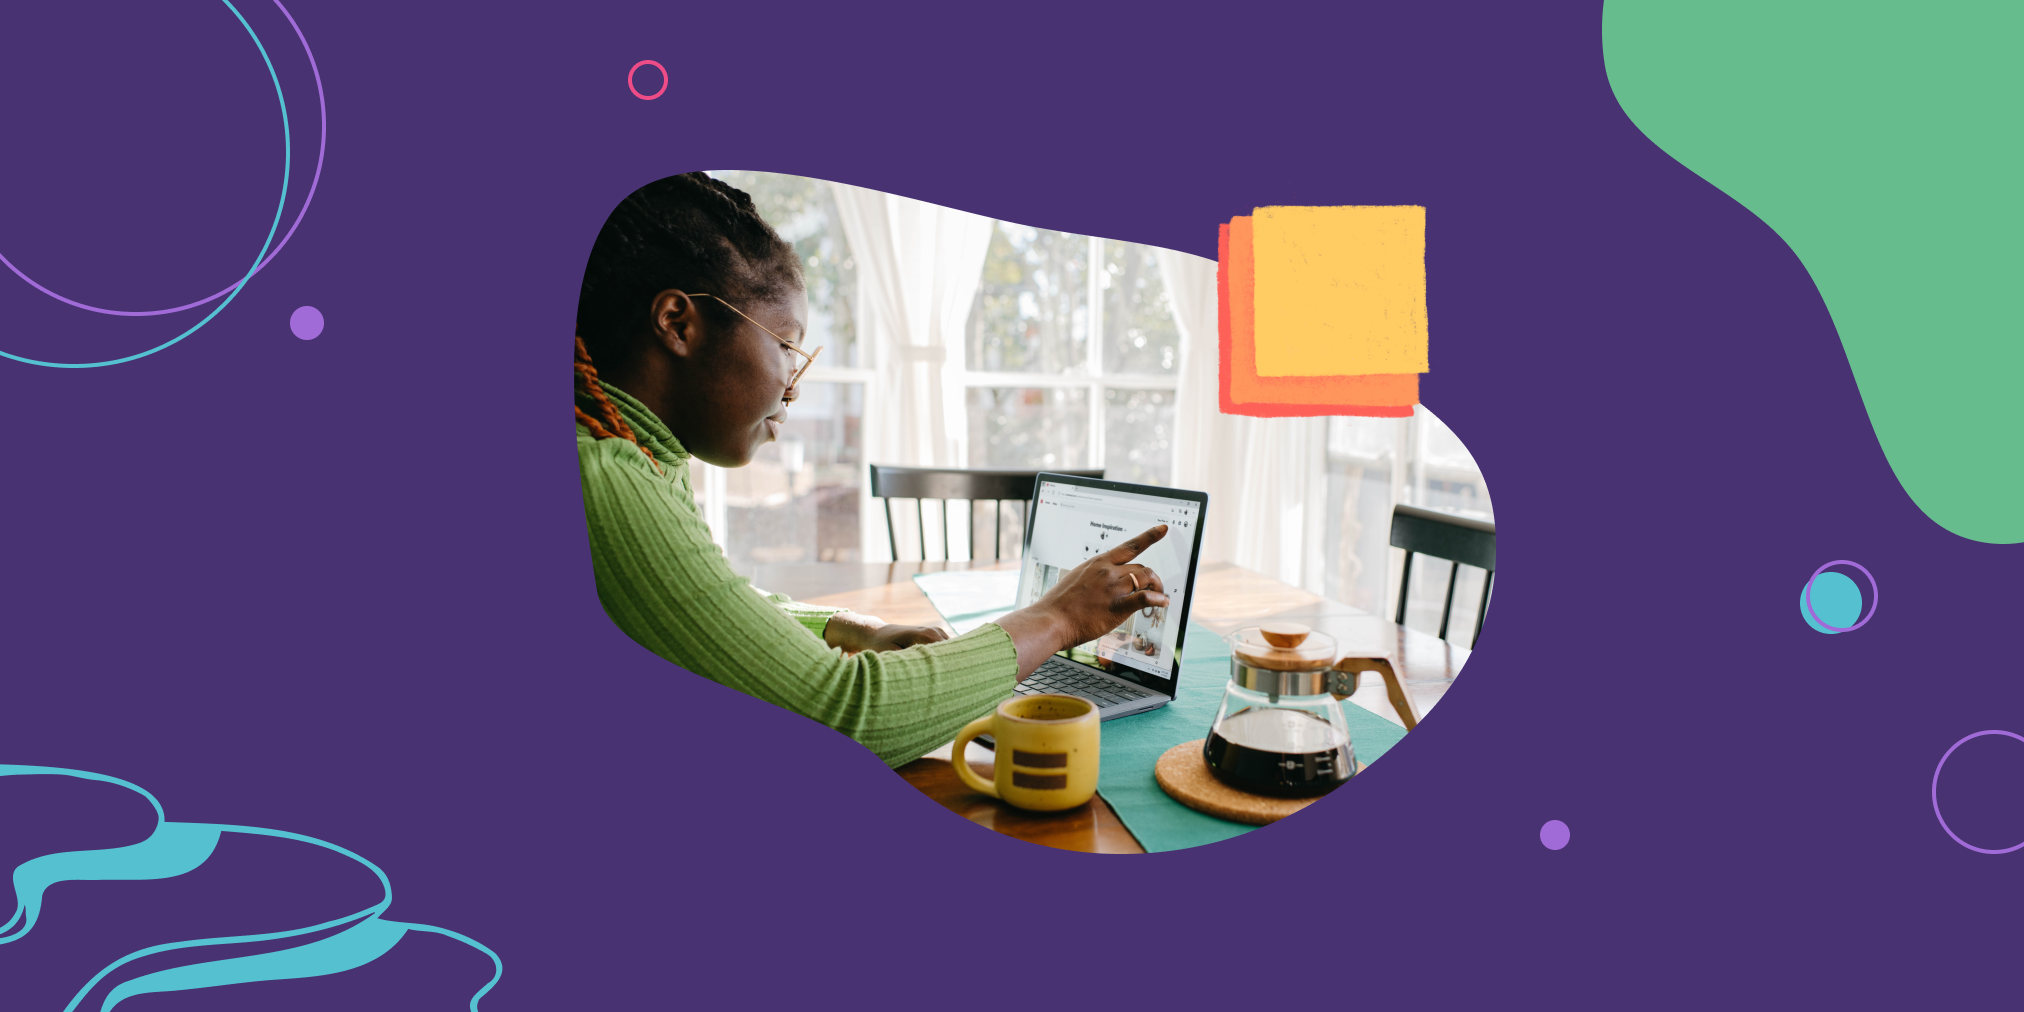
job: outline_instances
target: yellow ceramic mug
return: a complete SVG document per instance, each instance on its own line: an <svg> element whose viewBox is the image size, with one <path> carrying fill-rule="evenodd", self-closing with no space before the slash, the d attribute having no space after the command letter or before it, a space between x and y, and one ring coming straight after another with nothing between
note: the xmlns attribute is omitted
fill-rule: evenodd
<svg viewBox="0 0 2024 1012"><path fill-rule="evenodd" d="M970 722L955 739L952 753L956 772L969 787L1020 808L1037 811L1060 811L1085 804L1096 791L1099 764L1100 720L1096 706L1088 700L1069 695L1049 694L1013 697L1001 703L994 713ZM994 780L982 780L963 757L969 741L986 732L994 737L996 745Z"/></svg>

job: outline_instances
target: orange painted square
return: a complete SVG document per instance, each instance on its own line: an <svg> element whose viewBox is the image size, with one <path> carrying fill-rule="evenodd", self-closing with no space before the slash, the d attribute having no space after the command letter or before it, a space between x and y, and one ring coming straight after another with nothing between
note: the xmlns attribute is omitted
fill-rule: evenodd
<svg viewBox="0 0 2024 1012"><path fill-rule="evenodd" d="M1256 374L1254 315L1255 279L1250 216L1240 216L1219 227L1218 293L1221 407L1224 413L1257 416L1351 415L1385 417L1409 417L1418 401L1418 374L1385 374L1357 376L1261 377Z"/></svg>

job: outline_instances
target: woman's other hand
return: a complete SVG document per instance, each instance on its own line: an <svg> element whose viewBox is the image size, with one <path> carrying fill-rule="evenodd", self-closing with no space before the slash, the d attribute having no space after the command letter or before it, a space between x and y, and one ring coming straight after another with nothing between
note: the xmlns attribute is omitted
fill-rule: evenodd
<svg viewBox="0 0 2024 1012"><path fill-rule="evenodd" d="M895 650L925 643L941 642L949 638L941 628L890 624L876 617L844 611L833 615L825 628L824 639L827 644L850 652Z"/></svg>
<svg viewBox="0 0 2024 1012"><path fill-rule="evenodd" d="M1069 571L1035 604L1000 618L997 623L1014 641L1019 657L1018 678L1023 679L1050 655L1068 647L1095 640L1123 624L1135 611L1150 607L1165 607L1171 604L1158 573L1132 561L1167 534L1169 528L1162 523Z"/></svg>
<svg viewBox="0 0 2024 1012"><path fill-rule="evenodd" d="M886 624L871 632L868 646L864 648L878 651L895 650L922 644L941 642L950 638L943 630L937 627L913 626Z"/></svg>

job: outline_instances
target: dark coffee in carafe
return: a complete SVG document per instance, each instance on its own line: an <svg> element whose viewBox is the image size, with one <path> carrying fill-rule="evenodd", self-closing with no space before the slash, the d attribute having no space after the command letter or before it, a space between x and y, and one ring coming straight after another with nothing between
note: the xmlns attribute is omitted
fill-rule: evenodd
<svg viewBox="0 0 2024 1012"><path fill-rule="evenodd" d="M1227 716L1205 741L1204 758L1211 771L1221 780L1241 790L1274 796L1301 797L1325 794L1354 775L1354 753L1345 736L1327 722L1295 709L1252 708Z"/></svg>

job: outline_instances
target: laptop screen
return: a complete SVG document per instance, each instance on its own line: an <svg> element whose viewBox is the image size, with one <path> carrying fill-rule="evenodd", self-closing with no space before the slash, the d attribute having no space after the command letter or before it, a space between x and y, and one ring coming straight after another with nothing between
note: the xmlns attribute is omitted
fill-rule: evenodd
<svg viewBox="0 0 2024 1012"><path fill-rule="evenodd" d="M1065 482L1042 476L1037 488L1020 581L1018 608L1034 603L1070 569L1159 523L1170 526L1167 536L1133 560L1158 574L1172 605L1137 611L1115 631L1074 651L1095 654L1097 666L1121 675L1135 674L1165 683L1177 677L1176 663L1199 532L1200 517L1205 504L1199 498L1164 497L1153 487L1137 486L1143 493L1096 486L1116 483Z"/></svg>

